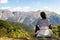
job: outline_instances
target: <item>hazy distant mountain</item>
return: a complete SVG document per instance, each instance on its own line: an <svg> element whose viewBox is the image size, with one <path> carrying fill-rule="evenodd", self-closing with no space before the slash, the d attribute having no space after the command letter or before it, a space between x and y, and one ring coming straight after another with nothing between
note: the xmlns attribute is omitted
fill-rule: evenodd
<svg viewBox="0 0 60 40"><path fill-rule="evenodd" d="M50 20L52 25L56 25L60 24L60 18L57 16L50 16Z"/></svg>
<svg viewBox="0 0 60 40"><path fill-rule="evenodd" d="M17 22L20 22L28 25L32 27L35 25L39 17L41 18L40 15L41 10L40 12L40 10L36 11L24 12L17 11L13 12L12 12L8 10L3 10L1 11L0 12L0 19L5 20ZM57 25L60 24L60 15L56 14L55 12L45 11L44 11L49 19L51 20L51 24L53 25Z"/></svg>
<svg viewBox="0 0 60 40"><path fill-rule="evenodd" d="M20 22L24 22L25 21L27 17L29 17L28 21L30 18L31 22L35 20L35 19L39 17L39 12L38 11L34 12L32 11L30 12L11 12L15 15L14 16L7 19L10 21Z"/></svg>
<svg viewBox="0 0 60 40"><path fill-rule="evenodd" d="M5 20L6 20L10 17L14 16L11 11L10 11L6 9L4 10L0 10L0 19Z"/></svg>

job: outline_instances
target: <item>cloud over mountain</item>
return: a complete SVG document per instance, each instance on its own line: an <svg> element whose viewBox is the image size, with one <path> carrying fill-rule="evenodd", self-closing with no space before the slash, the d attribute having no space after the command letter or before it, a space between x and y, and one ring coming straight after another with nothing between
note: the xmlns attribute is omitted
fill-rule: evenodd
<svg viewBox="0 0 60 40"><path fill-rule="evenodd" d="M11 11L23 11L27 12L30 11L34 11L31 7L27 6L22 7L18 6L16 7L11 8L13 7L1 7L0 9L4 9L2 10L7 9Z"/></svg>

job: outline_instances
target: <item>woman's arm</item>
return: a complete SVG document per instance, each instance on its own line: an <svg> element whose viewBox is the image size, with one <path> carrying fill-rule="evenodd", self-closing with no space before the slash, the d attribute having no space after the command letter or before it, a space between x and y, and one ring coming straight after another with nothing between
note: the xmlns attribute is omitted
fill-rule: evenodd
<svg viewBox="0 0 60 40"><path fill-rule="evenodd" d="M36 33L39 29L40 30L38 26L39 25L36 25L35 31Z"/></svg>
<svg viewBox="0 0 60 40"><path fill-rule="evenodd" d="M49 29L52 29L51 24L49 25Z"/></svg>

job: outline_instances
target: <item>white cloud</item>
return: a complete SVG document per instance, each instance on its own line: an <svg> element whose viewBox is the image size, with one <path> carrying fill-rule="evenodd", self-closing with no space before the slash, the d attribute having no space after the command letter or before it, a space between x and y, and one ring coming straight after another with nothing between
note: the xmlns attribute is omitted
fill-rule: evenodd
<svg viewBox="0 0 60 40"><path fill-rule="evenodd" d="M51 11L50 7L46 6L44 7L42 7L41 10L44 10Z"/></svg>
<svg viewBox="0 0 60 40"><path fill-rule="evenodd" d="M15 7L10 9L12 11L30 11L31 10L30 7Z"/></svg>
<svg viewBox="0 0 60 40"><path fill-rule="evenodd" d="M0 9L10 9L12 7L0 7Z"/></svg>
<svg viewBox="0 0 60 40"><path fill-rule="evenodd" d="M8 3L8 0L0 0L0 3Z"/></svg>
<svg viewBox="0 0 60 40"><path fill-rule="evenodd" d="M56 9L52 11L54 11L54 12L60 15L60 10Z"/></svg>
<svg viewBox="0 0 60 40"><path fill-rule="evenodd" d="M60 8L58 7L48 7L48 9L47 7L48 11L50 11L54 12L58 14L60 14Z"/></svg>
<svg viewBox="0 0 60 40"><path fill-rule="evenodd" d="M31 8L31 7L26 6L24 7L12 7L14 8L10 7L1 7L0 9L7 9L11 11L25 11L25 12L33 10Z"/></svg>
<svg viewBox="0 0 60 40"><path fill-rule="evenodd" d="M24 7L23 6L22 11L31 11L31 7Z"/></svg>
<svg viewBox="0 0 60 40"><path fill-rule="evenodd" d="M16 8L12 8L9 10L14 11L19 11L23 8L19 7L14 7Z"/></svg>

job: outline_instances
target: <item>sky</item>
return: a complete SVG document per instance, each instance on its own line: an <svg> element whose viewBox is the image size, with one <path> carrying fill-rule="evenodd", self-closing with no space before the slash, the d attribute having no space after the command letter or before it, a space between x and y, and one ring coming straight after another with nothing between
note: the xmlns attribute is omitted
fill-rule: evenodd
<svg viewBox="0 0 60 40"><path fill-rule="evenodd" d="M58 14L60 14L60 0L0 0L0 9L8 9L12 11L31 11L44 10L56 12Z"/></svg>

